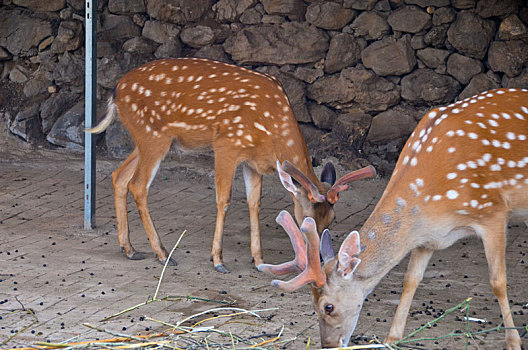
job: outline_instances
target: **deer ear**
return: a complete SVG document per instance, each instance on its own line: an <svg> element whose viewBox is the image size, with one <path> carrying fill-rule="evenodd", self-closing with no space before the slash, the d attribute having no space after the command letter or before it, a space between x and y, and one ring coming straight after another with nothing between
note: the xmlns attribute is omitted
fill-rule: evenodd
<svg viewBox="0 0 528 350"><path fill-rule="evenodd" d="M323 260L324 265L325 264L329 261L335 258L335 254L334 250L332 246L332 241L331 236L328 229L325 229L322 234L321 236L320 245L320 253Z"/></svg>
<svg viewBox="0 0 528 350"><path fill-rule="evenodd" d="M327 162L329 163L326 163L321 174L320 178L322 182L326 182L331 185L335 184L336 178L336 173L335 168L332 162Z"/></svg>
<svg viewBox="0 0 528 350"><path fill-rule="evenodd" d="M294 181L291 176L284 171L283 170L281 164L279 160L277 160L277 169L279 176L281 182L285 189L292 193L295 197L298 193L298 189L296 185L295 186Z"/></svg>
<svg viewBox="0 0 528 350"><path fill-rule="evenodd" d="M338 266L337 270L343 277L347 279L351 279L355 270L361 261L362 260L356 256L360 253L360 237L358 231L352 231L347 237L342 244L339 250L338 257Z"/></svg>

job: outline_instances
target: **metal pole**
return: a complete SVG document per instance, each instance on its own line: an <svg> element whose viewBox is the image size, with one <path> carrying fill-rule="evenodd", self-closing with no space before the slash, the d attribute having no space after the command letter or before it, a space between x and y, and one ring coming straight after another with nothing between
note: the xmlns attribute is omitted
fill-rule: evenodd
<svg viewBox="0 0 528 350"><path fill-rule="evenodd" d="M91 128L96 120L96 99L97 77L96 58L97 60L96 49L96 29L97 7L97 0L85 0L85 128ZM89 133L85 133L85 175L84 198L84 227L86 230L93 229L95 225L95 179L96 169L95 138L93 134Z"/></svg>

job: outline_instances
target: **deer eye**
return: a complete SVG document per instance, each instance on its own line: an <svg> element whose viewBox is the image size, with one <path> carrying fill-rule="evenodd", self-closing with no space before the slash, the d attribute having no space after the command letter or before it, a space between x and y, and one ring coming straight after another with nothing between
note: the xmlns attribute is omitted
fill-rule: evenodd
<svg viewBox="0 0 528 350"><path fill-rule="evenodd" d="M325 314L329 315L333 312L334 308L333 304L327 304L324 306Z"/></svg>

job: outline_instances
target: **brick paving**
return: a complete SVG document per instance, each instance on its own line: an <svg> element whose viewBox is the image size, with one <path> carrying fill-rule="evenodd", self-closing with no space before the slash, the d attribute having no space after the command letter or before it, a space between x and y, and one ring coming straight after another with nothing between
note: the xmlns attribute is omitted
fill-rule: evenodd
<svg viewBox="0 0 528 350"><path fill-rule="evenodd" d="M97 176L97 227L90 231L83 230L83 160L77 157L35 158L28 161L0 158L0 348L28 346L37 341L55 342L110 337L82 325L88 323L130 334L142 333L157 327L157 323L141 319L144 314L172 322L215 306L186 300L153 303L101 324L103 318L145 301L154 293L162 268L152 254L134 204L129 200L131 239L137 250L149 253L148 259L131 262L118 252L110 173L120 162L100 160ZM209 258L215 219L215 199L212 163L207 160L181 167L177 158L164 163L151 189L149 201L154 222L167 249L171 249L184 229L188 232L176 251L177 267L168 269L158 295L193 295L218 300L237 299L237 306L249 309L279 307L281 312L264 326L272 330L291 323L285 334L294 336L307 327L313 327L291 348L303 348L308 337L317 345L318 331L308 288L284 295L269 286L270 278L258 273L253 267L249 250L249 223L243 183L240 172L236 176L231 207L226 220L224 250L224 260L233 273L225 275L214 272ZM457 243L452 249L436 253L423 283L416 296L412 310L425 312L433 299L435 307L446 309L468 296L474 296L475 317L487 317L497 323L499 311L487 282L485 260L480 242L470 240ZM286 261L292 254L288 239L273 221L281 209L292 210L291 200L274 175L264 179L261 216L265 260L272 262ZM402 276L406 265L405 260L385 278L365 305L358 329L360 333L384 335L388 330L401 289ZM353 190L345 192L336 208L338 221L331 228L338 241L352 228L357 228L373 208L387 182L379 179L354 184ZM528 236L524 225L516 225L510 232L508 258L510 292L517 325L528 322L521 305L528 303L526 283ZM432 318L418 313L409 319L408 331ZM489 336L482 348L503 343L503 334ZM439 332L450 332L454 328L448 327Z"/></svg>

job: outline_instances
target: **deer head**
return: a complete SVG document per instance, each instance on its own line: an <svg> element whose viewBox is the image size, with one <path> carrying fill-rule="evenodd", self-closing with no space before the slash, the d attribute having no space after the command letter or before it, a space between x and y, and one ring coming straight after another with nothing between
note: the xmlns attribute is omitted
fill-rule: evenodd
<svg viewBox="0 0 528 350"><path fill-rule="evenodd" d="M374 177L376 173L374 167L370 166L348 173L336 181L336 173L334 165L330 162L325 165L320 176L320 182L316 183L312 181L302 172L298 169L290 162L286 160L282 165L277 159L277 168L281 182L286 189L290 192L294 200L294 213L298 224L302 223L304 218L309 217L313 218L317 224L318 232L320 233L331 224L335 217L333 206L339 199L339 192L343 191L349 188L348 183L361 179L370 177Z"/></svg>
<svg viewBox="0 0 528 350"><path fill-rule="evenodd" d="M357 231L351 232L342 244L336 257L332 247L330 234L328 230L324 230L320 240L314 219L308 217L303 220L299 230L288 212L282 211L276 220L285 230L289 236L295 251L295 260L279 265L262 264L258 267L259 271L266 272L275 275L283 275L289 273L298 272L298 276L287 282L275 280L271 283L280 289L290 292L298 289L307 284L311 284L314 304L318 317L321 337L322 347L335 347L346 346L355 328L366 294L363 285L354 277L354 273L361 260L359 235ZM323 260L323 266L320 260L320 253Z"/></svg>

